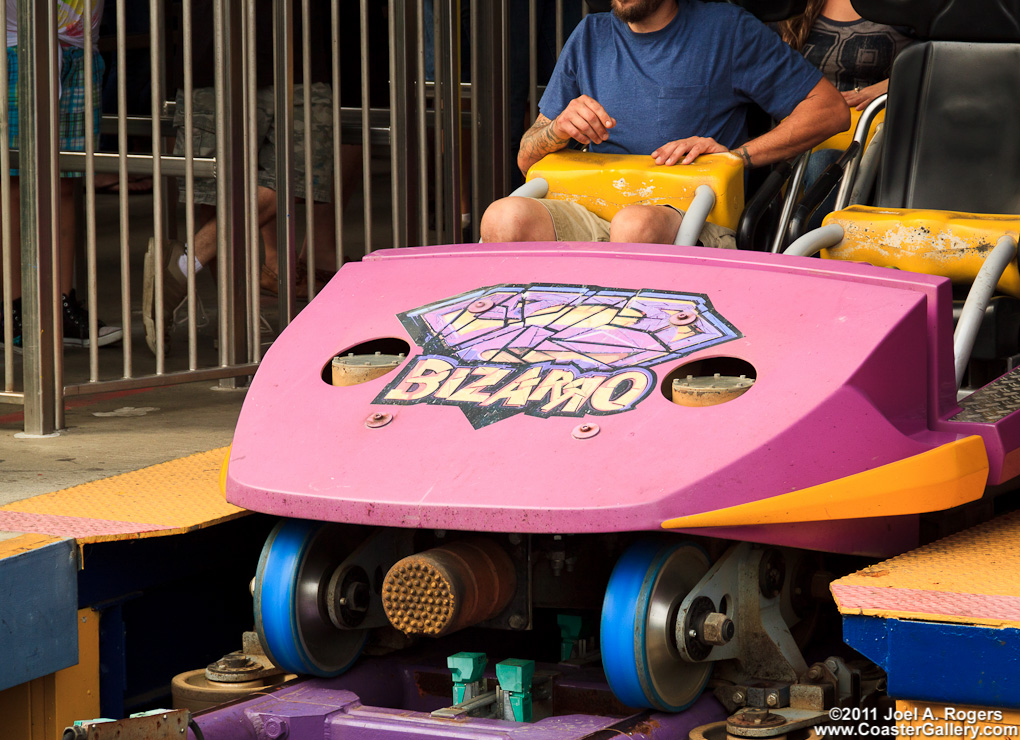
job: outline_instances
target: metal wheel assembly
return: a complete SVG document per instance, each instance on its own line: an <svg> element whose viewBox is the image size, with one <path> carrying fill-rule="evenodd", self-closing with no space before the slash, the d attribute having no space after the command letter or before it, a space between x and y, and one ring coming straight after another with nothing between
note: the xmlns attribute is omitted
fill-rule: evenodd
<svg viewBox="0 0 1020 740"><path fill-rule="evenodd" d="M709 568L708 557L701 548L689 543L667 544L652 540L637 543L627 550L614 568L606 591L601 618L601 652L606 675L613 692L624 704L634 707L648 707L670 712L678 712L690 706L703 691L712 669L712 662L698 663L684 661L676 646L675 623L680 604Z"/></svg>
<svg viewBox="0 0 1020 740"><path fill-rule="evenodd" d="M331 620L326 602L329 583L334 571L358 543L345 536L347 531L343 526L304 520L282 520L271 532L261 553L254 585L254 611L256 630L267 653L275 665L289 672L327 677L339 675L348 669L361 653L368 630L340 628Z"/></svg>

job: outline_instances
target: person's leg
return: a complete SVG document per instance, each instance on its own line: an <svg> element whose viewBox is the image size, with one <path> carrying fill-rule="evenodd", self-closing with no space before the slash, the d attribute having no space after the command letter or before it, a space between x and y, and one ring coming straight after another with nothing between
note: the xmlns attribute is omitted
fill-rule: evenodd
<svg viewBox="0 0 1020 740"><path fill-rule="evenodd" d="M216 259L217 253L216 233L217 235L216 209L213 205L199 204L199 222L201 226L196 232L192 250L195 256L197 270L210 264Z"/></svg>
<svg viewBox="0 0 1020 740"><path fill-rule="evenodd" d="M481 240L487 243L529 241L555 241L556 231L548 209L536 199L513 196L494 201L484 212L481 223Z"/></svg>
<svg viewBox="0 0 1020 740"><path fill-rule="evenodd" d="M665 206L632 205L622 208L612 219L610 229L610 242L673 244L682 220L681 214L675 209Z"/></svg>
<svg viewBox="0 0 1020 740"><path fill-rule="evenodd" d="M804 181L804 191L807 192L819 178L827 167L836 162L843 153L843 150L833 149L822 149L812 153L805 170ZM813 213L806 227L806 232L820 227L825 216L834 210L839 188L835 186L822 201Z"/></svg>
<svg viewBox="0 0 1020 740"><path fill-rule="evenodd" d="M59 104L58 139L60 150L84 152L87 138L98 144L100 125L102 80L105 68L102 56L94 53L92 69L86 70L83 49L67 48L62 51L61 66L61 94ZM90 342L88 311L72 286L74 273L77 238L77 226L75 202L75 183L81 180L81 172L61 177L59 189L60 232L57 236L58 255L58 282L62 296L62 313L63 341L64 346L87 347ZM119 341L123 335L121 327L107 326L97 319L97 345L102 346ZM91 75L92 87L92 119L86 116L85 75Z"/></svg>
<svg viewBox="0 0 1020 740"><path fill-rule="evenodd" d="M0 301L0 349L4 346L5 325L9 320L15 351L20 351L22 344L21 283L20 242L20 194L19 177L12 171L10 181L10 213L11 239L10 250L11 260L10 271L12 311L10 315L5 315ZM8 91L8 132L7 145L12 149L18 149L19 127L19 114L17 94L18 84L17 47L7 47ZM0 285L2 285L4 264L0 259ZM0 245L3 238L0 233Z"/></svg>
<svg viewBox="0 0 1020 740"><path fill-rule="evenodd" d="M195 178L193 184L193 203L186 202L186 183L184 178L178 178L178 191L181 203L187 208L198 206L198 227L191 248L195 255L198 269L211 263L216 257L215 223L216 183L214 178ZM214 157L216 150L215 123L215 92L213 88L198 88L193 91L193 114L192 119L194 156L199 157ZM173 152L177 156L184 156L186 145L186 123L184 115L184 97L182 89L177 91L174 123L176 138Z"/></svg>
<svg viewBox="0 0 1020 740"><path fill-rule="evenodd" d="M195 178L193 182L193 202L186 202L186 184L184 178L178 178L179 201L188 209L199 205L199 227L195 234L194 244L189 245L195 255L197 271L214 262L216 253L215 220L216 186L214 178ZM187 299L187 260L184 242L165 239L162 244L162 285L163 305L162 318L166 350L170 349L170 339L175 310ZM211 88L198 88L192 92L192 118L195 157L215 156L215 91ZM142 319L147 344L152 352L156 354L156 269L155 238L151 238L144 259L142 309ZM186 140L183 91L179 90L176 97L176 111L174 122L176 132L175 155L184 156Z"/></svg>
<svg viewBox="0 0 1020 740"><path fill-rule="evenodd" d="M332 193L329 202L315 202L313 218L314 238L314 261L317 285L323 286L339 268L336 249L336 214ZM265 250L265 260L262 270L261 288L264 292L273 295L278 293L278 281L276 267L278 258L275 217L276 211L275 191L269 190L273 199L271 211L266 211L267 222L262 230L262 239ZM362 168L362 146L343 144L341 148L341 171L342 203L341 210L348 205L361 180ZM307 296L307 274L295 276L295 282L299 297ZM298 257L299 271L307 250L307 239ZM264 213L260 205L260 214Z"/></svg>

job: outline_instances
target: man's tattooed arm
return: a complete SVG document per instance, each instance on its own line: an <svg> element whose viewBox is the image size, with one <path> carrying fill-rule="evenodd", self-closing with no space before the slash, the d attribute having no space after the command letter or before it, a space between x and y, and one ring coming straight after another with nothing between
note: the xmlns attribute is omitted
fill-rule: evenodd
<svg viewBox="0 0 1020 740"><path fill-rule="evenodd" d="M566 147L570 140L569 136L559 136L554 132L553 121L540 113L537 119L530 129L523 135L518 156L518 166L525 175L530 167L547 154L560 150Z"/></svg>

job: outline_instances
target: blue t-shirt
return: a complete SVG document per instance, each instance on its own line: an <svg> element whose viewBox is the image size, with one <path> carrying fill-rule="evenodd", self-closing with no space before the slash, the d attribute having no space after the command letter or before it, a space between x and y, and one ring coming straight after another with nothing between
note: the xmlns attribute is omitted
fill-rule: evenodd
<svg viewBox="0 0 1020 740"><path fill-rule="evenodd" d="M590 147L594 152L648 154L667 142L692 136L708 136L730 149L746 142L746 110L753 101L776 120L787 117L821 79L821 73L790 48L776 34L742 8L725 3L704 3L699 0L679 0L679 12L665 28L649 33L635 33L612 13L589 14L567 40L539 106L542 114L554 120L572 99L584 94L596 99L617 122L605 143Z"/></svg>

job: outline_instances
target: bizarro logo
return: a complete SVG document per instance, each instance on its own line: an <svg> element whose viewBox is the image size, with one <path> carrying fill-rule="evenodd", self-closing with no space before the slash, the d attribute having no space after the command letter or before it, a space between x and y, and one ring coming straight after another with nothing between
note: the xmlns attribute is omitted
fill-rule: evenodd
<svg viewBox="0 0 1020 740"><path fill-rule="evenodd" d="M604 415L631 410L654 390L658 379L648 367L679 359L693 352L741 337L741 333L715 311L706 295L652 290L631 290L575 285L534 284L489 286L402 313L399 319L422 350L376 398L374 403L403 405L423 403L459 406L476 429L519 413L538 417Z"/></svg>

